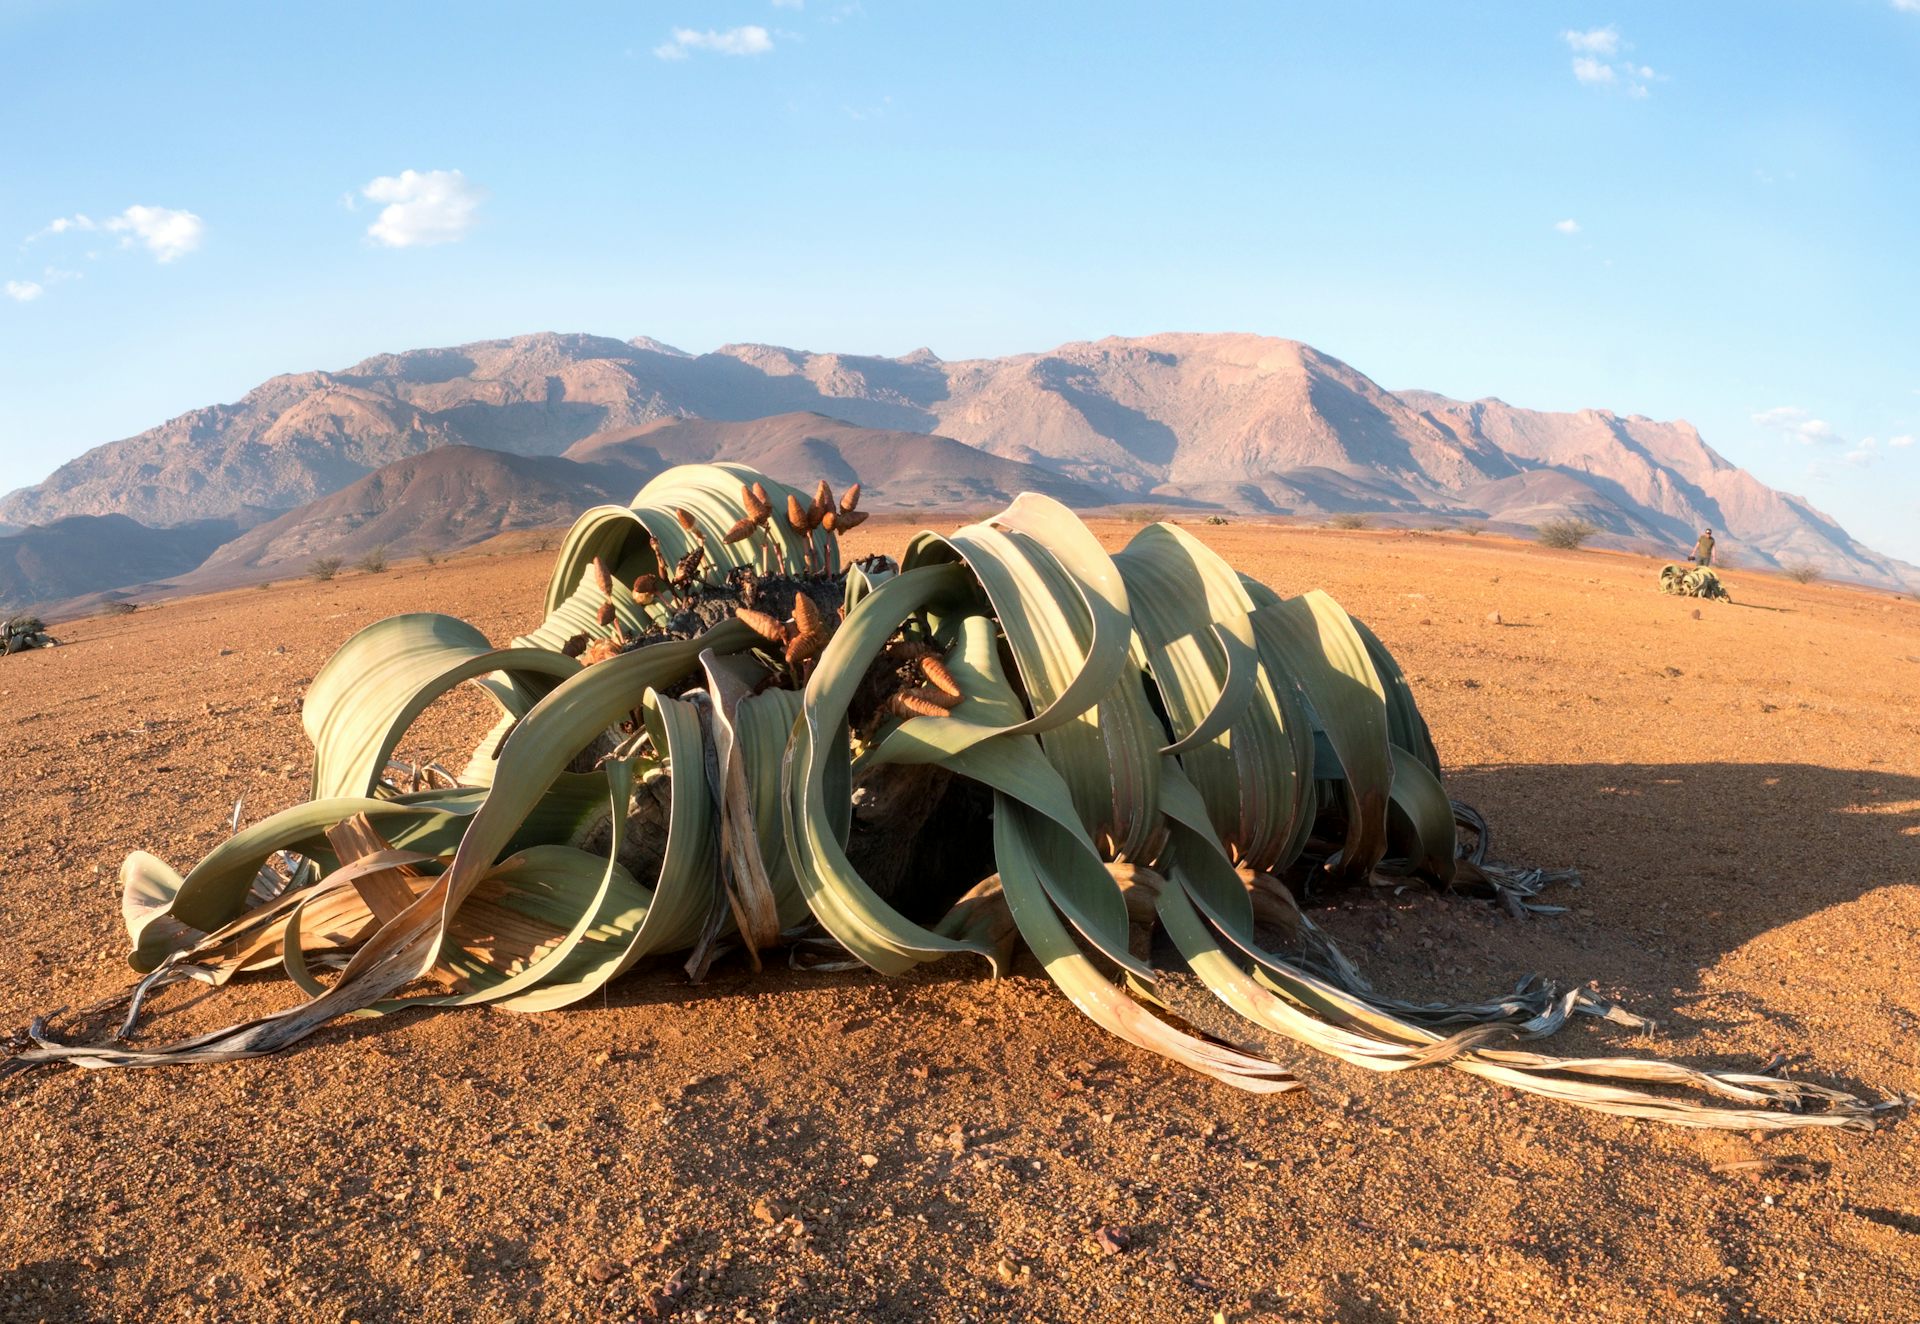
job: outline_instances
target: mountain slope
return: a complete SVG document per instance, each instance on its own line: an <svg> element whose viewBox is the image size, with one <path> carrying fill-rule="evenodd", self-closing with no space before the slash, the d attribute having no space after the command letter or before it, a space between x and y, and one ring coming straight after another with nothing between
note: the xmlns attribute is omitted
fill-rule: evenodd
<svg viewBox="0 0 1920 1324"><path fill-rule="evenodd" d="M316 556L339 556L350 560L382 547L396 555L457 549L506 531L569 523L584 507L631 496L626 484L597 468L558 458L517 456L470 446L448 446L393 462L335 492L260 525L214 551L194 575L195 583L237 579L249 571L304 565Z"/></svg>
<svg viewBox="0 0 1920 1324"><path fill-rule="evenodd" d="M91 450L38 485L0 499L0 522L27 523L75 513L126 513L152 524L223 515L250 505L286 509L339 490L382 465L453 443L535 456L601 453L617 443L643 468L647 450L667 454L645 429L666 419L739 421L810 412L897 434L939 434L1072 486L1076 501L1156 501L1297 514L1368 510L1526 526L1553 514L1582 513L1614 540L1680 549L1711 525L1728 551L1756 565L1808 562L1831 574L1889 586L1920 584L1920 572L1868 550L1802 499L1773 491L1711 450L1690 425L1598 411L1552 413L1381 387L1356 369L1299 342L1244 335L1171 334L1068 344L1047 352L948 364L924 349L898 358L812 353L765 345L733 345L695 356L651 340L544 334L373 357L344 371L296 373L264 383L237 403L195 411L133 438ZM971 452L924 452L888 491L893 504L969 504L972 491L1003 487ZM947 481L953 467L978 478Z"/></svg>
<svg viewBox="0 0 1920 1324"><path fill-rule="evenodd" d="M648 479L674 464L739 461L768 472L826 478L838 489L861 481L867 508L938 505L947 508L1003 504L1023 489L1045 491L1074 504L1098 503L1099 492L1045 470L994 457L943 437L864 429L814 413L737 422L677 418L593 435L557 457L521 456L467 446L448 446L393 462L333 493L261 524L216 550L192 573L168 586L175 591L202 590L305 567L317 556L338 556L351 561L379 546L394 555L456 551L510 530L565 525L588 505L629 500Z"/></svg>
<svg viewBox="0 0 1920 1324"><path fill-rule="evenodd" d="M185 572L200 564L216 547L232 538L240 527L232 520L202 521L169 528L151 529L123 515L78 515L0 537L0 611L74 597Z"/></svg>

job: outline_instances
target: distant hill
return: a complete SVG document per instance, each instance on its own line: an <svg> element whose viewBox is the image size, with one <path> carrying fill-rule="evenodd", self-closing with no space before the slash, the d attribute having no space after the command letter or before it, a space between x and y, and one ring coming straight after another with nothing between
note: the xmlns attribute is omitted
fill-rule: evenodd
<svg viewBox="0 0 1920 1324"><path fill-rule="evenodd" d="M304 567L316 556L340 556L351 561L380 546L397 556L459 549L506 531L568 524L586 506L632 497L626 482L598 468L555 457L527 457L462 445L443 447L389 464L339 490L255 527L210 554L193 577L196 585L235 582L255 571Z"/></svg>
<svg viewBox="0 0 1920 1324"><path fill-rule="evenodd" d="M199 521L169 528L149 528L123 515L71 516L0 537L0 611L69 598L189 571L241 529L234 520Z"/></svg>
<svg viewBox="0 0 1920 1324"><path fill-rule="evenodd" d="M673 465L723 460L742 462L803 481L825 476L837 489L861 480L867 508L935 505L948 508L1006 503L1021 490L1045 490L1071 503L1099 502L1099 492L1047 471L990 456L946 438L864 429L816 414L796 414L743 422L674 419L588 437L558 457L528 457L466 446L447 446L388 464L340 490L259 525L213 552L193 573L169 585L174 592L215 588L305 567L320 555L355 559L380 546L395 556L456 551L513 530L565 525L590 504L628 501L649 478Z"/></svg>
<svg viewBox="0 0 1920 1324"><path fill-rule="evenodd" d="M38 485L0 499L0 523L42 522L68 514L124 513L152 525L229 515L251 505L286 510L337 492L382 466L452 444L642 470L700 432L648 431L663 421L737 422L811 413L891 434L888 500L899 505L971 504L973 491L1002 490L1018 465L1027 485L1065 484L1077 503L1160 503L1306 515L1363 510L1391 518L1472 520L1519 529L1556 514L1579 514L1601 525L1611 542L1680 550L1711 525L1725 550L1752 566L1810 563L1830 576L1892 587L1920 587L1920 571L1872 551L1803 499L1772 490L1713 451L1691 425L1595 410L1558 414L1380 386L1354 368L1299 342L1244 335L1173 334L1066 344L1044 353L948 363L925 349L897 358L807 352L749 343L694 356L656 341L545 334L374 357L345 370L275 377L235 403L193 411L146 433L87 452ZM741 452L794 457L775 471L820 472L803 434L820 423L779 425L760 438L740 434ZM903 437L928 434L960 449L906 449Z"/></svg>

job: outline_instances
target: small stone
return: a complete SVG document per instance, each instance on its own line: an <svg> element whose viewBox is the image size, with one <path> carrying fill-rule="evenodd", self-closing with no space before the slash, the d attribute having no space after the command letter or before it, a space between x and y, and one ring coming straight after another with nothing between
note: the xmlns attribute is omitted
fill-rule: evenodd
<svg viewBox="0 0 1920 1324"><path fill-rule="evenodd" d="M627 1273L627 1265L609 1258L602 1258L593 1261L584 1267L581 1276L596 1284L605 1284Z"/></svg>
<svg viewBox="0 0 1920 1324"><path fill-rule="evenodd" d="M877 1166L879 1162L879 1158L875 1155L870 1153L864 1153L859 1156L859 1162L866 1168L871 1169Z"/></svg>
<svg viewBox="0 0 1920 1324"><path fill-rule="evenodd" d="M765 1196L755 1198L750 1208L750 1212L753 1218L764 1225L770 1226L780 1221L777 1212L773 1205Z"/></svg>
<svg viewBox="0 0 1920 1324"><path fill-rule="evenodd" d="M1111 1256L1122 1253L1131 1247L1131 1237L1126 1229L1109 1225L1104 1225L1095 1230L1092 1239L1097 1249L1103 1254Z"/></svg>
<svg viewBox="0 0 1920 1324"><path fill-rule="evenodd" d="M1487 618L1490 623L1497 624L1501 624L1503 619L1500 612L1496 610L1490 613Z"/></svg>

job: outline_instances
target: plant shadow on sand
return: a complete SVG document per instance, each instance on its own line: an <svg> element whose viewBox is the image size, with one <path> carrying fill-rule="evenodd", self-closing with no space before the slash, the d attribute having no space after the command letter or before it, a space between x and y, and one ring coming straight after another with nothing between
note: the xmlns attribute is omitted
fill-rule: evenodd
<svg viewBox="0 0 1920 1324"><path fill-rule="evenodd" d="M1492 857L1505 862L1581 868L1583 885L1551 890L1541 900L1573 906L1573 914L1514 919L1485 902L1440 895L1416 885L1399 895L1356 893L1318 899L1308 907L1383 990L1416 999L1481 997L1503 990L1520 974L1538 972L1564 986L1589 981L1660 1024L1654 1040L1633 1044L1618 1029L1581 1022L1544 1046L1549 1052L1651 1052L1710 1067L1752 1069L1751 1054L1713 1052L1700 1037L1760 1022L1795 1067L1843 1088L1875 1095L1890 1084L1834 1075L1831 1047L1790 1008L1804 1000L1776 996L1792 975L1713 981L1716 965L1772 932L1875 893L1920 883L1920 777L1782 763L1761 764L1589 764L1470 767L1448 772L1448 791L1485 812L1494 828ZM949 959L893 979L862 968L829 972L795 970L777 949L755 973L737 951L723 957L701 984L690 984L673 956L650 961L563 1015L799 995L828 988L934 1024L981 1010L953 990L986 981L984 962ZM159 999L139 1038L157 1044L221 1016L213 998L196 987ZM1888 1015L1912 1029L1920 1007L1884 966L1882 982L1902 1001L1887 1006L1888 993L1863 984L1854 1014ZM336 1023L286 1051L291 1056L342 1043L379 1039L395 1022L383 1018ZM1275 1041L1272 1047L1314 1076L1315 1056ZM1811 942L1835 945L1854 926L1829 924ZM273 997L274 982L243 978L237 984ZM1022 951L1013 972L1038 977L1038 965ZM1859 962L1821 947L1805 960Z"/></svg>

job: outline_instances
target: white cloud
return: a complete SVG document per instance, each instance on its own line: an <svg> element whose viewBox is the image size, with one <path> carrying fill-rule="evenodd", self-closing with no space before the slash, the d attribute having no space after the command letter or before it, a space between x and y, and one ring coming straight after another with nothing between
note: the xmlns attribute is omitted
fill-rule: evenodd
<svg viewBox="0 0 1920 1324"><path fill-rule="evenodd" d="M1568 30L1561 34L1572 51L1611 57L1619 52L1621 44L1620 34L1612 24L1604 27L1581 31Z"/></svg>
<svg viewBox="0 0 1920 1324"><path fill-rule="evenodd" d="M1900 12L1920 14L1920 0L1891 0L1892 6L1895 10Z"/></svg>
<svg viewBox="0 0 1920 1324"><path fill-rule="evenodd" d="M1877 440L1870 436L1861 440L1861 442L1842 456L1844 462L1855 467L1867 467L1880 458Z"/></svg>
<svg viewBox="0 0 1920 1324"><path fill-rule="evenodd" d="M195 214L184 210L136 205L102 224L101 229L122 234L122 246L143 245L160 263L168 263L198 248L205 234L205 223Z"/></svg>
<svg viewBox="0 0 1920 1324"><path fill-rule="evenodd" d="M1900 449L1912 446L1916 439L1911 435L1898 435L1890 438L1887 443L1889 448ZM1920 0L1915 0L1916 7L1920 9Z"/></svg>
<svg viewBox="0 0 1920 1324"><path fill-rule="evenodd" d="M1589 57L1577 57L1572 62L1572 68L1577 81L1588 84L1613 85L1617 79L1614 67Z"/></svg>
<svg viewBox="0 0 1920 1324"><path fill-rule="evenodd" d="M459 241L474 224L477 208L486 195L485 190L469 182L460 170L422 172L408 169L398 175L377 177L359 190L366 199L384 206L366 233L376 244L396 248L431 245Z"/></svg>
<svg viewBox="0 0 1920 1324"><path fill-rule="evenodd" d="M1570 65L1574 76L1580 84L1624 92L1633 98L1646 98L1652 83L1666 80L1650 66L1616 58L1632 48L1632 43L1625 41L1613 24L1584 31L1567 30L1562 33L1563 40L1574 55Z"/></svg>
<svg viewBox="0 0 1920 1324"><path fill-rule="evenodd" d="M121 235L121 247L130 248L137 244L147 249L160 263L170 262L197 249L203 240L206 227L201 217L189 211L136 204L104 221L97 221L84 213L57 218L26 238L27 243L75 232L95 233L106 232Z"/></svg>
<svg viewBox="0 0 1920 1324"><path fill-rule="evenodd" d="M805 0L772 0L774 7L792 9L798 10L804 7Z"/></svg>
<svg viewBox="0 0 1920 1324"><path fill-rule="evenodd" d="M656 57L665 60L683 60L693 51L706 51L729 56L752 56L767 53L773 49L773 41L767 29L758 25L745 25L723 31L710 30L700 31L684 28L672 29L671 40L653 49Z"/></svg>
<svg viewBox="0 0 1920 1324"><path fill-rule="evenodd" d="M1580 233L1582 227L1574 218L1567 218L1556 222L1553 227L1559 233L1570 236Z"/></svg>
<svg viewBox="0 0 1920 1324"><path fill-rule="evenodd" d="M7 280L4 285L4 290L7 296L15 301L25 303L39 298L44 292L44 286L31 281Z"/></svg>
<svg viewBox="0 0 1920 1324"><path fill-rule="evenodd" d="M1844 445L1845 441L1828 421L1811 416L1808 410L1795 406L1778 406L1752 415L1753 422L1763 427L1778 431L1803 444Z"/></svg>

